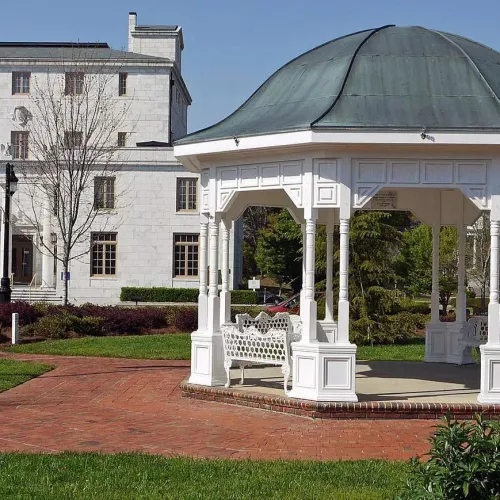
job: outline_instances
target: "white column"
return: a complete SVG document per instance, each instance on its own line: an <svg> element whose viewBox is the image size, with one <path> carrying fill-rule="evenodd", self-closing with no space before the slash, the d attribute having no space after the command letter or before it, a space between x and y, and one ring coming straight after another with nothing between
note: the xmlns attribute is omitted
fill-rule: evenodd
<svg viewBox="0 0 500 500"><path fill-rule="evenodd" d="M218 222L214 217L208 224L202 220L200 227L200 238L199 242L200 262L199 322L198 330L191 334L191 373L188 383L208 386L215 386L224 385L225 381L223 346L219 320L220 314L220 307L218 291ZM207 227L208 225L209 255L210 268L209 279L208 296L206 295L207 289L207 250Z"/></svg>
<svg viewBox="0 0 500 500"><path fill-rule="evenodd" d="M311 218L306 220L306 244L305 281L305 286L303 294L304 298L303 304L301 304L301 314L303 325L302 342L308 343L317 341L317 304L315 300L315 250L316 220Z"/></svg>
<svg viewBox="0 0 500 500"><path fill-rule="evenodd" d="M440 236L440 226L436 225L432 227L432 280L431 303L431 323L439 323L439 258Z"/></svg>
<svg viewBox="0 0 500 500"><path fill-rule="evenodd" d="M500 310L499 303L499 245L500 221L496 220L490 220L490 243L491 247L490 266L490 300L488 308L488 345L500 346L500 327L499 314Z"/></svg>
<svg viewBox="0 0 500 500"><path fill-rule="evenodd" d="M220 332L220 300L218 294L218 253L219 231L219 225L217 219L214 217L209 224L209 259L210 265L208 299L208 313L207 330L210 332Z"/></svg>
<svg viewBox="0 0 500 500"><path fill-rule="evenodd" d="M349 310L348 287L349 255L349 219L340 218L340 248L339 283L338 323L338 343L349 343Z"/></svg>
<svg viewBox="0 0 500 500"><path fill-rule="evenodd" d="M304 296L306 283L306 250L307 252L306 245L306 223L301 224L302 236L302 284L300 294L300 304L303 305L305 298ZM300 311L301 320L304 318L302 313L303 309L301 306Z"/></svg>
<svg viewBox="0 0 500 500"><path fill-rule="evenodd" d="M466 320L466 302L465 279L465 254L466 232L466 227L463 225L459 225L457 229L458 233L458 285L456 305L456 323L464 323Z"/></svg>
<svg viewBox="0 0 500 500"><path fill-rule="evenodd" d="M333 314L333 246L334 226L333 221L327 223L326 240L326 250L327 254L326 263L326 286L325 309L325 321L333 322L334 319Z"/></svg>
<svg viewBox="0 0 500 500"><path fill-rule="evenodd" d="M53 257L47 248L51 248L51 215L49 207L45 207L44 210L42 224L42 228L43 244L41 249L42 253L42 279L41 288L51 288L54 286L53 279L54 274L53 271Z"/></svg>
<svg viewBox="0 0 500 500"><path fill-rule="evenodd" d="M230 322L231 294L229 288L229 245L231 222L224 217L221 222L222 238L222 261L221 265L222 285L220 296L220 319L221 325Z"/></svg>
<svg viewBox="0 0 500 500"><path fill-rule="evenodd" d="M199 247L198 246L199 255L199 280L198 313L198 331L205 331L207 327L208 302L207 291L207 259L208 247L207 243L208 235L208 223L203 221L200 224Z"/></svg>
<svg viewBox="0 0 500 500"><path fill-rule="evenodd" d="M499 315L500 311L499 304L499 244L500 222L498 219L500 216L500 201L498 195L492 195L492 206L490 226L491 255L490 260L490 300L488 308L488 341L486 345L480 346L481 356L481 375L480 392L478 396L478 402L484 404L500 404L500 320ZM494 216L496 220L492 220Z"/></svg>

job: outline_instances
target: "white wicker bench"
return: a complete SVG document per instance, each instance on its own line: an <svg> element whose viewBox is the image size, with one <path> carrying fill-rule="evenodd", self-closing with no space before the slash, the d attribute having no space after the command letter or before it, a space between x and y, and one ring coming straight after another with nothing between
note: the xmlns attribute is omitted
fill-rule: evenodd
<svg viewBox="0 0 500 500"><path fill-rule="evenodd" d="M273 318L263 311L254 319L248 314L236 315L236 324L226 324L221 327L224 349L224 365L227 376L226 387L230 387L230 368L235 360L241 369L241 384L244 384L244 367L253 364L272 364L280 366L284 377L284 391L288 394L288 381L290 374L291 361L290 352L290 342L300 339L300 333L294 333L294 326L288 313L277 313Z"/></svg>
<svg viewBox="0 0 500 500"><path fill-rule="evenodd" d="M463 338L459 340L459 346L461 354L467 347L476 348L487 343L488 339L488 318L485 316L478 316L476 317L472 317L467 321L467 325L465 329Z"/></svg>

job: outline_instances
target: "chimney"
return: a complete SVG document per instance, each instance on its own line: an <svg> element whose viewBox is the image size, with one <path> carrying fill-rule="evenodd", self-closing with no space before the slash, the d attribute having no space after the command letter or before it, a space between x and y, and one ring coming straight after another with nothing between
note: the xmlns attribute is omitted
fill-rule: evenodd
<svg viewBox="0 0 500 500"><path fill-rule="evenodd" d="M134 32L137 25L137 13L135 12L129 12L128 31L128 52L134 52L133 42L134 40L132 34Z"/></svg>

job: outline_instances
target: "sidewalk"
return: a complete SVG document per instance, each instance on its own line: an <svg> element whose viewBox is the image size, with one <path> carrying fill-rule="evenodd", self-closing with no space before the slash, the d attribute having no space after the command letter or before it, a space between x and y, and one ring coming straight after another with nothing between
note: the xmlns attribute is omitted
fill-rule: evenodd
<svg viewBox="0 0 500 500"><path fill-rule="evenodd" d="M404 460L428 451L428 439L436 422L427 420L317 420L254 409L182 398L178 385L189 372L189 361L163 361L11 354L1 353L0 357L47 362L58 366L54 370L0 395L0 451L47 452L72 451L127 452L131 451L210 458L293 459L311 459L315 460L381 458Z"/></svg>

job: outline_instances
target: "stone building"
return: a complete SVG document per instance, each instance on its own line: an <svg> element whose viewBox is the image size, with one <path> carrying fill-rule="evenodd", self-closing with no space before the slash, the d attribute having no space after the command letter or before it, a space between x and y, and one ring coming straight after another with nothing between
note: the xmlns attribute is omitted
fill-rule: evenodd
<svg viewBox="0 0 500 500"><path fill-rule="evenodd" d="M137 24L137 13L130 13L128 27L128 51L114 50L104 43L60 43L0 42L0 166L3 170L7 162L12 163L20 180L18 192L12 197L12 221L10 263L13 298L27 297L56 300L62 295L62 264L42 247L42 238L49 238L56 249L60 242L53 214L42 208L36 224L28 214L33 201L28 194L28 186L34 177L20 175L24 165L30 167L36 179L36 161L30 154L30 122L39 82L49 74L68 80L75 74L67 71L75 59L91 58L93 66L108 65L113 72L109 81L118 105L127 107L122 132L117 133L120 160L115 177L104 180L105 185L94 180L92 189L104 189L106 193L105 212L112 230L104 231L99 227L99 217L79 249L84 255L70 263L69 300L75 304L86 302L114 303L119 301L120 289L125 286L197 287L198 283L198 246L199 224L198 175L187 171L174 157L172 143L187 133L187 110L192 100L181 73L183 42L182 28L178 26L142 26ZM239 282L239 273L234 271L232 282ZM35 199L35 205L41 207L42 203Z"/></svg>

